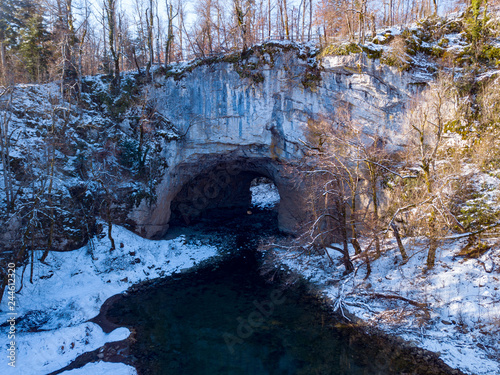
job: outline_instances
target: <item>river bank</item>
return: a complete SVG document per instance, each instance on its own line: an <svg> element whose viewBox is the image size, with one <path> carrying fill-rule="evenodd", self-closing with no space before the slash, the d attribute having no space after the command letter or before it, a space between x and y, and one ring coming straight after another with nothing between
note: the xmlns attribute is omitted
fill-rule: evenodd
<svg viewBox="0 0 500 375"><path fill-rule="evenodd" d="M344 277L341 255L332 248L328 249L332 262L323 254L312 255L306 258L298 257L296 252L284 251L274 251L270 258L275 267L285 268L309 281L319 297L324 299L336 311L350 321L371 330L375 330L404 340L411 346L428 350L438 354L441 359L451 367L459 369L469 374L484 375L500 374L500 327L498 323L500 318L500 279L498 267L500 263L500 251L494 248L477 259L460 258L457 254L465 244L458 240L445 243L439 250L435 268L425 273L426 242L404 241L409 257L409 262L403 265L396 242L388 239L384 244L381 257L371 262L371 272L368 277L365 260L354 255L354 248L349 248L356 271ZM369 243L361 243L364 248Z"/></svg>
<svg viewBox="0 0 500 375"><path fill-rule="evenodd" d="M33 283L28 282L29 268L25 273L22 290L16 296L16 356L15 367L9 367L6 354L0 362L0 372L4 374L35 375L45 375L63 368L83 353L95 350L110 342L124 340L131 334L127 328L118 328L109 333L105 333L100 326L89 321L99 313L102 304L111 296L125 292L131 286L145 280L161 277L184 271L201 262L216 256L217 250L213 247L201 244L187 244L182 236L172 240L152 241L144 239L119 226L113 226L113 235L118 247L111 253L108 239L103 237L94 240L91 253L88 246L74 251L61 253L51 252L46 260L47 264L39 263L34 264ZM120 364L102 363L91 365L93 375L104 374L136 374L134 368ZM4 298L1 305L2 329L4 333L0 337L0 347L7 348L10 341L6 332L8 314L7 298ZM23 270L17 269L18 290L20 289ZM35 251L35 259L39 258L44 251Z"/></svg>
<svg viewBox="0 0 500 375"><path fill-rule="evenodd" d="M172 276L181 277L206 264L217 264L221 259L220 245L224 238L198 232L193 236L182 234L182 229L168 240L154 241L145 240L121 227L114 225L112 233L118 248L110 252L108 239L103 235L79 250L63 253L50 253L46 263L35 263L32 283L28 282L29 268L25 272L21 288L22 269L17 270L18 289L22 290L16 296L16 368L10 367L7 361L0 361L0 372L11 374L46 374L54 372L73 375L89 374L135 375L136 371L128 359L130 346L136 339L136 333L126 328L100 320L114 300L149 287L150 282ZM457 243L451 243L441 249L436 269L427 275L422 275L424 244L406 243L411 259L407 264L394 267L398 260L395 244L387 242L381 257L372 263L372 273L366 279L366 266L361 258L352 257L357 271L344 277L341 259L330 249L331 262L322 254L300 257L294 252L272 250L268 252L269 269L296 276L283 282L306 282L331 314L335 311L348 323L354 323L353 329L380 338L382 344L402 348L446 373L453 373L450 368L457 368L468 374L500 374L495 356L495 330L499 326L486 325L496 317L498 307L497 270L482 272L483 264L490 269L487 258L481 263L474 259L464 260L452 269L448 265L455 256ZM270 224L250 215L246 223L231 224L240 234L234 237L231 246L244 246L254 239L249 228L268 231ZM264 207L270 207L279 196L259 191ZM7 302L5 297L1 306L3 328L8 327ZM0 336L0 345L8 347L9 342L7 334ZM206 227L218 228L218 222L209 222ZM84 366L72 369L65 367L79 358L73 367ZM491 266L499 262L493 257ZM35 251L35 260L42 254ZM494 251L490 256L499 256Z"/></svg>

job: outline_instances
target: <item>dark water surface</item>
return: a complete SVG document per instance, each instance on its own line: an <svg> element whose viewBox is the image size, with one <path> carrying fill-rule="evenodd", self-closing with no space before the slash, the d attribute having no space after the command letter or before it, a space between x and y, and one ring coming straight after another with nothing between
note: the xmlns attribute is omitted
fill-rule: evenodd
<svg viewBox="0 0 500 375"><path fill-rule="evenodd" d="M136 342L130 347L140 374L187 374L191 375L230 374L397 374L410 373L421 374L442 372L427 372L401 350L351 328L341 328L320 303L306 293L303 286L283 289L276 283L270 283L259 274L260 254L255 251L257 236L251 232L256 229L253 224L226 228L226 244L240 249L216 265L209 265L196 272L170 277L120 299L109 310L107 316L110 321L133 328L136 332ZM267 236L274 228L263 221L259 231ZM224 230L218 235L223 237Z"/></svg>

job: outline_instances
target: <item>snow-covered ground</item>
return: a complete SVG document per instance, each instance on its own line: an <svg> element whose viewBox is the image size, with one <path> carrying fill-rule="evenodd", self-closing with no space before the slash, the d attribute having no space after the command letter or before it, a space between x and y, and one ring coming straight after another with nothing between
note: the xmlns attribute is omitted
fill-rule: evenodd
<svg viewBox="0 0 500 375"><path fill-rule="evenodd" d="M407 264L401 265L401 257L395 241L387 240L383 255L371 264L372 272L366 279L366 266L363 259L353 257L356 272L345 277L341 274L344 270L339 253L333 249L329 251L335 262L331 266L324 255L318 255L306 259L291 253L283 253L280 257L283 264L315 283L328 299L348 317L361 319L370 325L399 336L419 347L439 353L444 362L469 374L484 375L500 375L499 355L500 351L500 248L495 246L478 259L465 259L456 255L466 242L458 240L445 243L438 251L436 267L425 275L424 271L427 249L424 242L406 241L405 245L410 259ZM426 304L426 308L416 306L395 296L402 297L418 304Z"/></svg>
<svg viewBox="0 0 500 375"><path fill-rule="evenodd" d="M264 184L259 184L250 188L252 196L251 204L256 207L264 209L274 207L280 200L279 192L276 186L272 183L262 183Z"/></svg>
<svg viewBox="0 0 500 375"><path fill-rule="evenodd" d="M451 366L470 374L491 375L500 374L499 363L488 357L499 354L500 316L500 250L495 247L478 259L464 259L456 255L464 243L459 240L446 243L440 248L435 268L427 274L423 273L426 254L425 242L404 242L411 259L403 266L396 244L387 239L382 257L372 263L372 274L365 280L366 268L362 258L353 257L356 273L344 277L340 255L334 250L329 251L335 262L332 266L323 255L303 258L283 253L281 261L319 286L325 295L349 317L355 316L387 332L396 334L421 347L441 354L441 358ZM67 253L51 253L47 259L49 265L35 263L33 284L28 282L29 268L25 272L22 291L17 296L17 347L16 368L10 368L6 360L0 361L0 374L46 374L64 367L82 353L96 349L109 342L125 339L130 334L126 328L119 328L106 335L98 325L87 321L97 315L103 302L111 296L123 292L132 284L186 269L217 254L216 248L204 245L185 243L183 236L167 241L152 241L143 239L116 225L112 231L118 248L110 253L108 237L95 240L91 255L89 246ZM90 374L130 375L136 372L132 367L118 363L97 362L88 364L84 368L64 372L71 375ZM264 205L275 204L279 199L275 186L268 184L251 187L255 204ZM7 321L7 300L4 296L1 307L2 322ZM392 296L398 296L417 303L427 304L428 308L421 308ZM0 337L0 345L6 349L9 341L6 334ZM22 269L18 269L18 284Z"/></svg>
<svg viewBox="0 0 500 375"><path fill-rule="evenodd" d="M146 280L164 276L191 267L201 261L217 254L216 248L199 244L186 244L182 236L169 241L152 241L144 239L118 226L113 226L113 235L117 248L111 252L108 238L95 239L90 245L71 252L51 252L46 260L47 264L35 262L33 283L29 282L29 268L25 270L22 289L16 296L16 345L17 351L15 368L10 367L5 359L0 361L0 374L43 375L63 368L81 354L99 348L106 343L126 339L130 333L127 328L119 328L107 335L97 324L87 321L97 315L103 302L113 295L121 293L134 284ZM100 362L88 364L83 368L65 372L64 374L109 374L116 375L135 374L135 368L122 364ZM279 202L279 194L274 184L262 184L252 187L252 204L261 208L269 208ZM6 293L1 304L1 324L9 319ZM7 350L10 341L6 333L0 336L0 345ZM21 269L17 269L17 290L21 287ZM35 253L35 259L40 258L42 250Z"/></svg>
<svg viewBox="0 0 500 375"><path fill-rule="evenodd" d="M113 236L118 248L111 252L108 237L94 241L91 254L88 246L69 252L51 252L46 261L48 265L37 262L34 267L33 283L29 282L29 268L25 271L22 290L16 297L17 328L16 339L17 354L15 368L9 366L5 354L0 362L0 374L44 375L64 367L82 353L97 349L106 343L126 339L130 333L127 328L119 328L106 335L99 326L88 321L99 313L101 305L111 296L123 292L135 283L181 271L217 254L216 248L199 244L187 244L182 236L172 240L156 241L146 240L118 226L113 226ZM82 369L64 372L70 374L100 374L123 375L136 374L135 369L126 365L100 362L95 364L89 364ZM7 321L8 299L6 293L1 304L1 323ZM0 345L6 354L10 341L4 328L0 340ZM16 289L20 289L22 270L18 268ZM35 260L41 256L40 252L35 255Z"/></svg>
<svg viewBox="0 0 500 375"><path fill-rule="evenodd" d="M136 375L137 373L134 368L121 363L97 362L99 363L90 363L86 365L81 368L67 371L62 374L66 375L90 375L88 374L97 375Z"/></svg>

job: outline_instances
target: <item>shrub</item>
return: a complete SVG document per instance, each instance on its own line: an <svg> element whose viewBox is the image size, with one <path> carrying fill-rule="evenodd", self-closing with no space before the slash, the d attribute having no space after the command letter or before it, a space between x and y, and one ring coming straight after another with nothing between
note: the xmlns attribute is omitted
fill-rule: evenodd
<svg viewBox="0 0 500 375"><path fill-rule="evenodd" d="M137 166L140 159L138 143L135 140L127 139L120 143L119 148L120 152L119 155L119 160L120 164L127 168L133 168Z"/></svg>
<svg viewBox="0 0 500 375"><path fill-rule="evenodd" d="M408 71L411 67L411 57L407 54L406 49L406 43L404 39L399 36L394 39L390 44L391 49L383 52L380 59L381 63L391 66L397 67L401 71Z"/></svg>
<svg viewBox="0 0 500 375"><path fill-rule="evenodd" d="M355 53L361 53L362 49L355 43L350 42L352 43L345 43L338 45L330 45L324 48L320 55L322 57L330 55L334 55L345 56Z"/></svg>

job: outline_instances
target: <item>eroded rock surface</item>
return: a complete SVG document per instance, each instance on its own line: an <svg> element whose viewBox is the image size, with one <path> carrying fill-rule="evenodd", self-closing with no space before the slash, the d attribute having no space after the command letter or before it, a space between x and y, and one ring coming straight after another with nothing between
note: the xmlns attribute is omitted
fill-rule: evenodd
<svg viewBox="0 0 500 375"><path fill-rule="evenodd" d="M182 208L185 219L201 210L219 207L242 207L249 198L248 187L252 176L265 176L274 181L280 192L280 228L292 233L306 219L304 186L297 182L300 178L294 169L303 157L302 142L305 138L309 121L333 120L343 111L348 111L351 120L362 128L368 142L376 137L384 138L389 147L398 147L401 143L400 121L409 97L419 82L408 74L402 74L365 57L324 57L319 65L315 58L294 48L284 48L277 53L259 47L238 63L217 61L162 76L150 87L148 95L156 110L177 128L180 139L166 142L162 153L169 167L157 188L157 202L150 207L144 202L129 216L137 225L137 232L149 238L161 237L167 230L172 211L171 202L175 202L174 211Z"/></svg>

